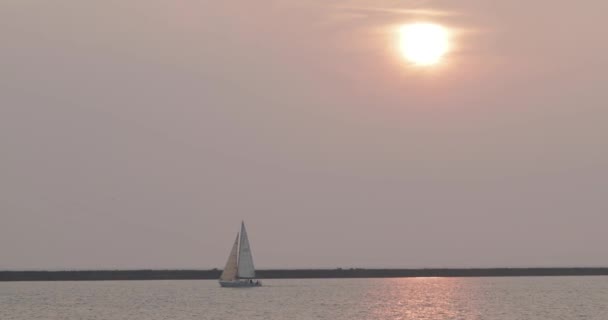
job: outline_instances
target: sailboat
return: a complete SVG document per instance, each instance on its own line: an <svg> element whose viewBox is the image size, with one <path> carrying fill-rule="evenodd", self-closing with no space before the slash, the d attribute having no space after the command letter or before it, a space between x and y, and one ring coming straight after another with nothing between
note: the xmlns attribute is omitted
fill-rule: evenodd
<svg viewBox="0 0 608 320"><path fill-rule="evenodd" d="M255 270L250 246L244 222L242 222L240 233L237 233L236 239L231 250L225 267L220 277L219 282L222 287L256 287L261 286L261 282L259 280L255 280Z"/></svg>

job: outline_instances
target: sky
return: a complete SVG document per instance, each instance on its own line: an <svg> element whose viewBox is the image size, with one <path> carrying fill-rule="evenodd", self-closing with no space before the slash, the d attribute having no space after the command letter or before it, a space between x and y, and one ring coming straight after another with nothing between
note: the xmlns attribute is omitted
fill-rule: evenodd
<svg viewBox="0 0 608 320"><path fill-rule="evenodd" d="M257 268L608 266L608 150L606 144L608 133L608 44L605 40L607 2L447 0L244 1L140 0L77 1L5 0L0 3L0 269L222 268L242 219L246 222ZM421 21L441 24L452 32L452 49L437 66L414 67L400 57L395 30L401 25Z"/></svg>

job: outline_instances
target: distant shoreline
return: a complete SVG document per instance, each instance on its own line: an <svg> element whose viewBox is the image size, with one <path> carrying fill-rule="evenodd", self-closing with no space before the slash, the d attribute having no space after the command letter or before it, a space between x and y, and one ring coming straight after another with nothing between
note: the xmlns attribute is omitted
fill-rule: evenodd
<svg viewBox="0 0 608 320"><path fill-rule="evenodd" d="M410 269L367 269L357 268L339 269L287 269L257 270L257 276L261 279L312 279L335 278L389 278L412 277L513 277L536 276L608 276L608 268L472 268ZM0 271L0 281L98 281L121 280L201 280L218 279L222 270L216 269L210 270L86 270L80 271Z"/></svg>

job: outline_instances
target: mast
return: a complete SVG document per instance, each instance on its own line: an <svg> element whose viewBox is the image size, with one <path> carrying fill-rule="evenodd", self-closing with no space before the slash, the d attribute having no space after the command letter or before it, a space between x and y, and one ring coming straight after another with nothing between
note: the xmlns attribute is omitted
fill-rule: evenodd
<svg viewBox="0 0 608 320"><path fill-rule="evenodd" d="M245 227L244 222L242 222L240 235L240 239L238 253L238 272L237 274L238 278L255 278L255 270L251 250L247 234Z"/></svg>
<svg viewBox="0 0 608 320"><path fill-rule="evenodd" d="M229 256L227 262L221 275L220 280L230 281L236 279L237 275L238 265L238 258L237 256L238 252L239 236L238 232Z"/></svg>

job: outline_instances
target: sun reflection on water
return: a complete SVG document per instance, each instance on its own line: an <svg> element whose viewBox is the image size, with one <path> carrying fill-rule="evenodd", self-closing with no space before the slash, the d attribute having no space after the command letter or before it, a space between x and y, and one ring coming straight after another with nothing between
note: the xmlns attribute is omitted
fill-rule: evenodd
<svg viewBox="0 0 608 320"><path fill-rule="evenodd" d="M477 314L471 300L461 296L467 292L462 290L462 280L455 278L403 278L401 279L385 279L384 284L368 297L376 300L371 309L371 315L376 319L393 319L414 320L431 319L435 320L448 319L478 319L470 316Z"/></svg>

